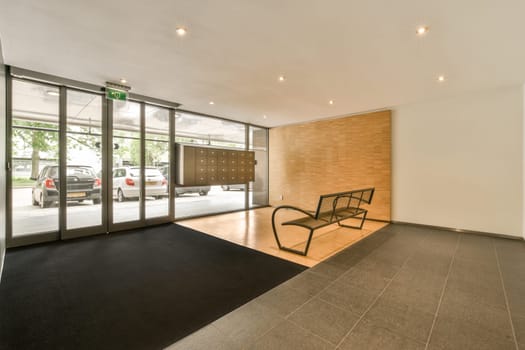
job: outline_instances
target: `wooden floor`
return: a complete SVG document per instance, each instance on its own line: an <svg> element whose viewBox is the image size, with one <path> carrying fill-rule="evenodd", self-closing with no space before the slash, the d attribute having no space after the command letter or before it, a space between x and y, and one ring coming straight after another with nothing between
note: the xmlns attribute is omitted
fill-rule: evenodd
<svg viewBox="0 0 525 350"><path fill-rule="evenodd" d="M300 264L311 267L387 225L386 223L371 221L367 220L362 230L345 228L341 228L334 224L315 231L307 257L279 250L273 235L271 220L273 208L260 208L247 211L226 214L186 220L177 222L178 224L254 249ZM307 239L307 233L304 229L300 231L288 228L282 234L282 243L286 246L302 249Z"/></svg>

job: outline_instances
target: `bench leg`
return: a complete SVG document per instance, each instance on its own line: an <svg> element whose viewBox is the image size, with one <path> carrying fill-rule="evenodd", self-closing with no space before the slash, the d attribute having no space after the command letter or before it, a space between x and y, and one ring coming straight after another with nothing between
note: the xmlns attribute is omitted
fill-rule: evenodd
<svg viewBox="0 0 525 350"><path fill-rule="evenodd" d="M337 222L339 226L347 228L362 229L363 226L366 219L367 213L367 211L365 211L362 216L361 221L359 226L355 226L343 224L342 225L341 221L337 221Z"/></svg>
<svg viewBox="0 0 525 350"><path fill-rule="evenodd" d="M278 246L280 250L282 250L300 255L305 256L307 255L313 235L314 230L310 230L308 238L305 249L304 251L282 246L278 237L277 231L275 229L275 225L274 228L274 235Z"/></svg>
<svg viewBox="0 0 525 350"><path fill-rule="evenodd" d="M274 211L272 215L272 227L275 239L279 249L301 255L306 256L308 252L309 248L312 238L314 230L310 228L310 230L306 246L304 251L298 250L295 249L282 246L277 231L275 223L275 217L276 211Z"/></svg>
<svg viewBox="0 0 525 350"><path fill-rule="evenodd" d="M308 240L305 248L304 255L305 256L306 256L309 249L310 245L313 235L314 230L312 228L310 231Z"/></svg>

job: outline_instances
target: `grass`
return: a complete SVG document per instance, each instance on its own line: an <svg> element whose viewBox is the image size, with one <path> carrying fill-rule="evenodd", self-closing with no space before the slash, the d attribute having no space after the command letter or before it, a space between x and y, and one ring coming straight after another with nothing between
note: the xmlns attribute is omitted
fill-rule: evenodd
<svg viewBox="0 0 525 350"><path fill-rule="evenodd" d="M20 187L31 187L35 182L35 181L28 178L25 178L16 177L12 178L12 186L13 188Z"/></svg>

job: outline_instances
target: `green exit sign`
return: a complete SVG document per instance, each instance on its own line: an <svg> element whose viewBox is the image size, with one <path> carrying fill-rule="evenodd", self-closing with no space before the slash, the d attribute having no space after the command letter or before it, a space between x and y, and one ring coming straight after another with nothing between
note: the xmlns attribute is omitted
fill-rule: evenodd
<svg viewBox="0 0 525 350"><path fill-rule="evenodd" d="M109 88L106 88L106 96L108 99L117 100L127 100L127 92L120 90L113 89Z"/></svg>

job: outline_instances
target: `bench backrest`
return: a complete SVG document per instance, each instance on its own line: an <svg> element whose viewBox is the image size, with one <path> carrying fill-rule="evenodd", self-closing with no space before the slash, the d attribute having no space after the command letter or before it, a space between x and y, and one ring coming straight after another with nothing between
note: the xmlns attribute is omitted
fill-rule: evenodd
<svg viewBox="0 0 525 350"><path fill-rule="evenodd" d="M359 208L363 203L370 204L374 193L375 188L369 188L365 189L362 189L344 192L322 195L320 197L315 215L316 219L328 222L336 221L335 214L337 210L349 208Z"/></svg>

